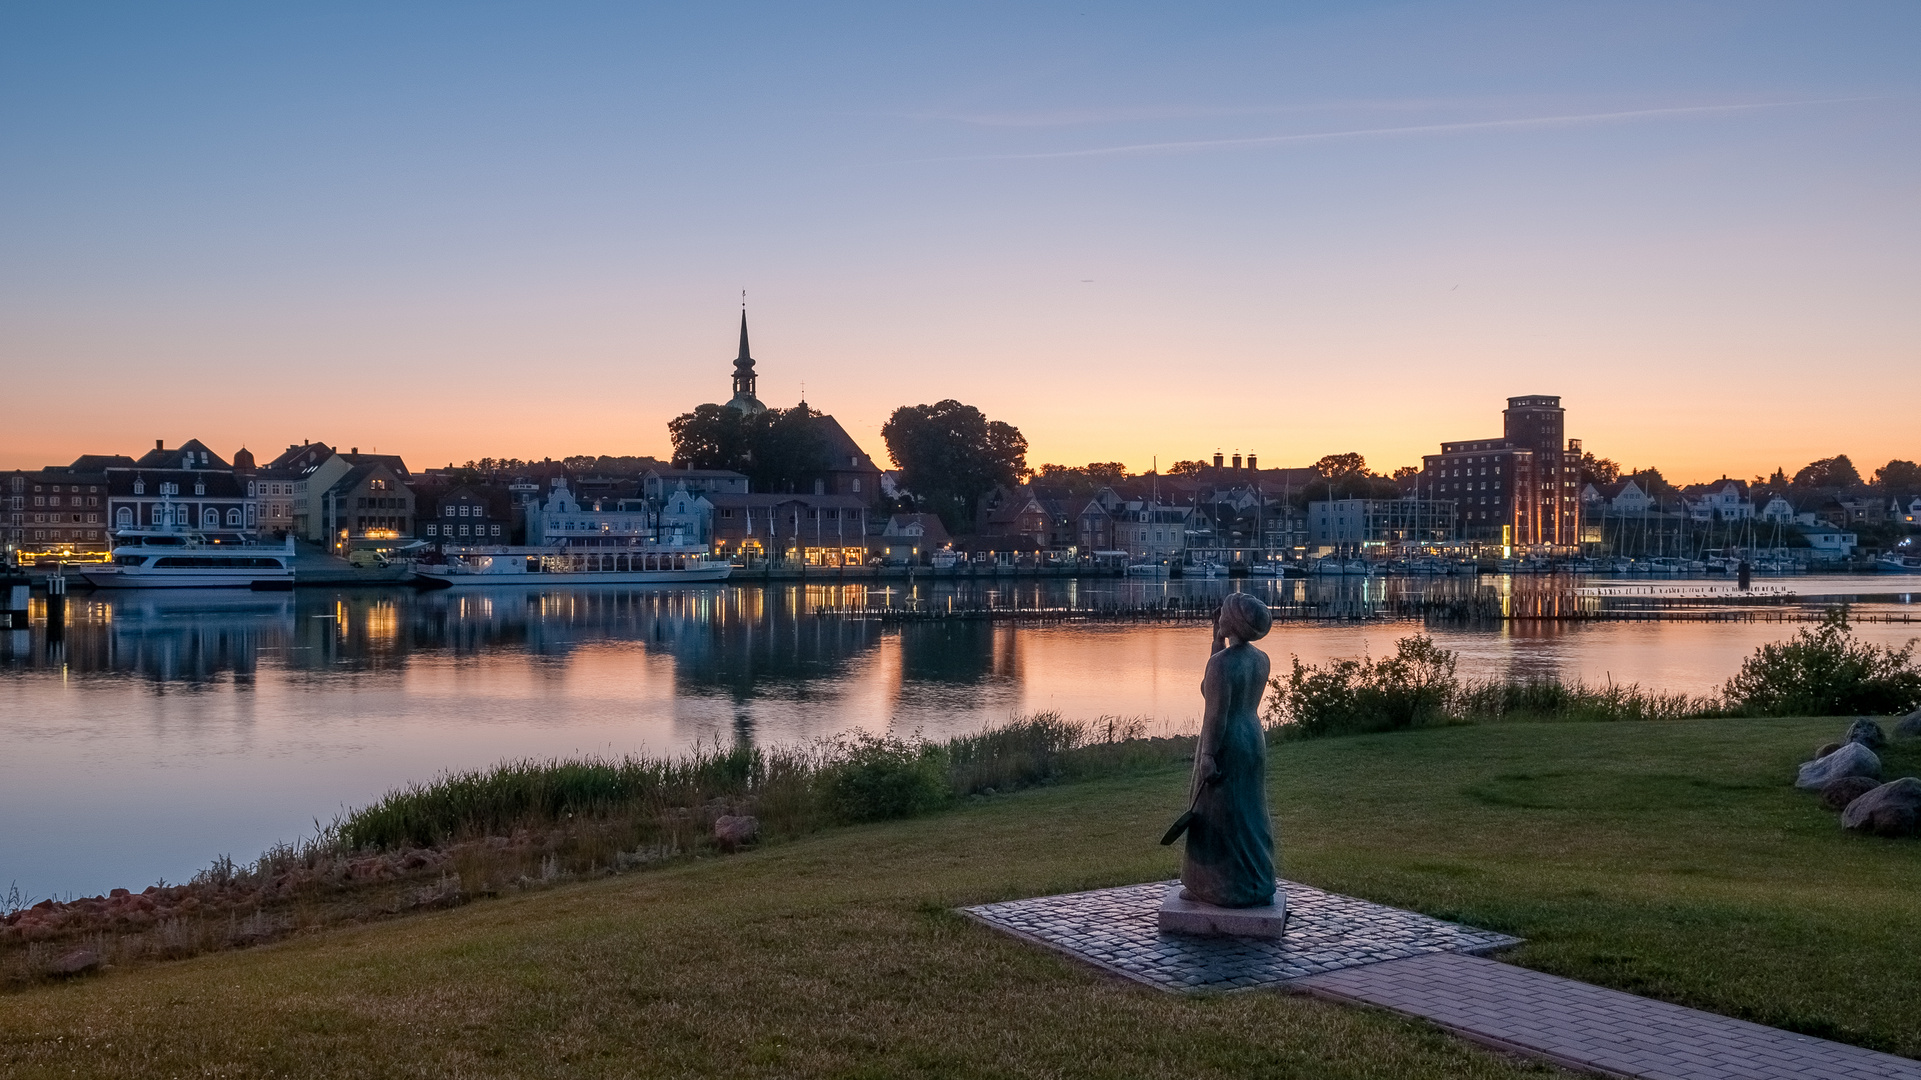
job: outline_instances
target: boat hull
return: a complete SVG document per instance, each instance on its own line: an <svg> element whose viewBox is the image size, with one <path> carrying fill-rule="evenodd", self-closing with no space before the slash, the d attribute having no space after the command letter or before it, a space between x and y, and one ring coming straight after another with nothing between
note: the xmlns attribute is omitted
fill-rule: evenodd
<svg viewBox="0 0 1921 1080"><path fill-rule="evenodd" d="M266 590L292 587L294 580L293 570L234 571L148 570L129 572L114 569L81 571L81 576L96 589L225 588Z"/></svg>
<svg viewBox="0 0 1921 1080"><path fill-rule="evenodd" d="M539 587L565 585L644 585L712 583L728 580L734 567L721 566L694 569L622 571L574 571L518 573L440 573L427 568L416 569L417 576L425 580L443 582L452 587Z"/></svg>

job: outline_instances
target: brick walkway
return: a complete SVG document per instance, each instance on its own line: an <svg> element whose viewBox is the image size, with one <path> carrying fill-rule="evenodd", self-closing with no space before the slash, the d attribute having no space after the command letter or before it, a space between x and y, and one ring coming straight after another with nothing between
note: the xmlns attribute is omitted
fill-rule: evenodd
<svg viewBox="0 0 1921 1080"><path fill-rule="evenodd" d="M1656 1080L1921 1080L1921 1062L1754 1024L1477 957L1454 954L1431 954L1311 976L1290 982L1289 988L1347 1001L1366 1003L1426 1019L1476 1041L1520 1051L1578 1069Z"/></svg>
<svg viewBox="0 0 1921 1080"><path fill-rule="evenodd" d="M1748 1023L1473 956L1519 942L1513 938L1283 881L1290 909L1286 935L1279 942L1163 935L1155 926L1155 912L1168 882L970 907L964 913L993 927L1169 992L1283 989L1376 1006L1428 1020L1473 1040L1590 1072L1656 1080L1921 1080L1921 1062Z"/></svg>

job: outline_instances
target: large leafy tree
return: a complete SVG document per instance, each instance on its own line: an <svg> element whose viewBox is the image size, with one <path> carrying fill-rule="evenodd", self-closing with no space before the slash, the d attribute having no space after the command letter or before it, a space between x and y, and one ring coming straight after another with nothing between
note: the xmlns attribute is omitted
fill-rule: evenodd
<svg viewBox="0 0 1921 1080"><path fill-rule="evenodd" d="M1874 473L1874 483L1887 494L1897 496L1921 493L1921 466L1914 462L1896 459L1890 461Z"/></svg>
<svg viewBox="0 0 1921 1080"><path fill-rule="evenodd" d="M952 533L972 532L978 501L998 485L1014 486L1026 473L1027 442L1018 429L1002 421L991 421L976 408L949 398L931 405L903 406L895 410L881 430L893 462L901 471L901 480L924 512L936 513Z"/></svg>
<svg viewBox="0 0 1921 1080"><path fill-rule="evenodd" d="M1850 488L1860 486L1861 478L1858 471L1845 454L1809 463L1795 474L1793 482L1796 487L1811 488Z"/></svg>
<svg viewBox="0 0 1921 1080"><path fill-rule="evenodd" d="M754 491L774 493L811 490L814 480L824 476L829 466L827 445L818 423L819 414L802 405L789 409L771 409L751 415L726 406L707 404L668 422L674 460L688 467L732 470L746 474Z"/></svg>
<svg viewBox="0 0 1921 1080"><path fill-rule="evenodd" d="M1312 467L1323 476L1331 480L1337 480L1349 477L1368 475L1364 456L1355 452L1326 455L1315 463Z"/></svg>
<svg viewBox="0 0 1921 1080"><path fill-rule="evenodd" d="M1068 466L1056 464L1043 464L1032 474L1035 482L1062 489L1074 496L1090 495L1103 486L1117 486L1127 479L1125 464L1118 462L1096 462L1081 466Z"/></svg>

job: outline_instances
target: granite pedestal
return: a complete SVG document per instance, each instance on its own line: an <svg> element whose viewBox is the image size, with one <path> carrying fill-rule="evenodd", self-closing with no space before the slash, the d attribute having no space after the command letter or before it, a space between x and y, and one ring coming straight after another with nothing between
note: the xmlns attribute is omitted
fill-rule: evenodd
<svg viewBox="0 0 1921 1080"><path fill-rule="evenodd" d="M1243 937L1279 940L1284 936L1287 915L1286 892L1277 888L1273 904L1244 908L1227 908L1182 898L1182 886L1176 882L1165 892L1157 914L1157 927L1161 932L1214 937Z"/></svg>

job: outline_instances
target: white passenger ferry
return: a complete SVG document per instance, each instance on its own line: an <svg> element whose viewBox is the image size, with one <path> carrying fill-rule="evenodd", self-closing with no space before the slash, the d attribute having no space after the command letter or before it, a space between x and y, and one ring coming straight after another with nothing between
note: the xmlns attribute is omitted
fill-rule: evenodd
<svg viewBox="0 0 1921 1080"><path fill-rule="evenodd" d="M181 529L159 528L148 530L122 530L116 534L110 564L81 570L81 576L97 588L231 588L290 589L294 581L294 540L289 536L283 545L211 542L202 534Z"/></svg>
<svg viewBox="0 0 1921 1080"><path fill-rule="evenodd" d="M417 563L413 570L426 583L443 582L451 586L513 586L699 583L726 581L733 568L729 561L693 552L651 551L642 550L594 552L518 547L448 551L445 563Z"/></svg>

